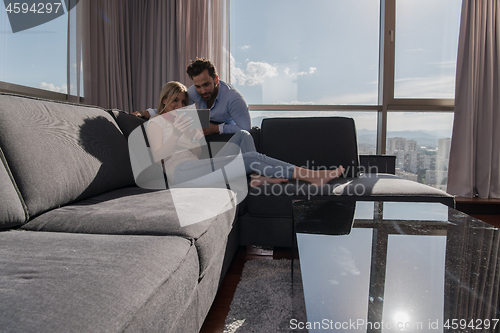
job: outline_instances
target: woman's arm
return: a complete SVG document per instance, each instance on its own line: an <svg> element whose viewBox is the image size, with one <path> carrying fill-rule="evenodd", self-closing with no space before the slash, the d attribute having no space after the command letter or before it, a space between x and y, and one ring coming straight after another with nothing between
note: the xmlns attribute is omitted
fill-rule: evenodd
<svg viewBox="0 0 500 333"><path fill-rule="evenodd" d="M191 152L197 156L200 157L202 152L201 146L199 140L203 137L203 133L201 129L191 129L189 134L190 135L188 136L193 138L192 147L194 147L190 149Z"/></svg>
<svg viewBox="0 0 500 333"><path fill-rule="evenodd" d="M146 129L147 134L150 146L155 162L160 163L162 159L166 159L172 155L175 149L178 140L180 136L177 135L173 132L165 143L163 145L163 130L158 124L154 123L149 123Z"/></svg>
<svg viewBox="0 0 500 333"><path fill-rule="evenodd" d="M165 159L171 156L175 150L178 141L187 127L191 126L192 120L187 118L185 119L181 116L179 116L172 125L172 132L166 142L163 145L163 131L161 127L156 123L150 122L146 128L148 138L155 162L160 163L162 159Z"/></svg>

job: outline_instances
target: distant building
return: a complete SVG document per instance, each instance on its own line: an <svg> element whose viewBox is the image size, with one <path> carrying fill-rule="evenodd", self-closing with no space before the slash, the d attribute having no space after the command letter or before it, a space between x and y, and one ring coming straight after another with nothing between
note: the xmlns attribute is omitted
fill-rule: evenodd
<svg viewBox="0 0 500 333"><path fill-rule="evenodd" d="M406 145L406 139L398 137L394 137L396 138L388 138L386 151L387 150L387 155L395 155L394 153L397 151L405 151Z"/></svg>
<svg viewBox="0 0 500 333"><path fill-rule="evenodd" d="M438 147L436 161L436 170L448 170L449 161L449 157L451 145L451 139L449 138L442 138L438 140Z"/></svg>
<svg viewBox="0 0 500 333"><path fill-rule="evenodd" d="M405 150L407 153L413 151L417 151L418 145L417 147L417 142L414 140L406 140L405 145Z"/></svg>
<svg viewBox="0 0 500 333"><path fill-rule="evenodd" d="M408 169L413 173L417 173L419 169L419 154L416 150L414 151L410 151L408 154Z"/></svg>
<svg viewBox="0 0 500 333"><path fill-rule="evenodd" d="M397 169L396 172L396 176L401 178L417 182L418 180L418 175L413 173L408 172Z"/></svg>
<svg viewBox="0 0 500 333"><path fill-rule="evenodd" d="M443 138L438 140L438 148L427 148L418 146L417 141L398 137L387 139L387 154L396 156L396 176L418 182L420 176L420 181L428 185L444 190L446 190L447 180L447 173L451 143L450 138ZM425 169L425 175L422 173Z"/></svg>
<svg viewBox="0 0 500 333"><path fill-rule="evenodd" d="M393 153L396 157L396 168L403 170L405 169L405 155L406 155L404 150L398 150Z"/></svg>
<svg viewBox="0 0 500 333"><path fill-rule="evenodd" d="M420 154L419 159L419 168L425 170L433 170L435 167L435 158L432 156L424 154Z"/></svg>
<svg viewBox="0 0 500 333"><path fill-rule="evenodd" d="M427 169L426 174L425 184L440 188L446 187L447 181L447 171L441 170L428 170Z"/></svg>
<svg viewBox="0 0 500 333"><path fill-rule="evenodd" d="M451 146L451 139L449 138L440 138L442 139L438 139L438 157L441 156L448 159L449 157Z"/></svg>

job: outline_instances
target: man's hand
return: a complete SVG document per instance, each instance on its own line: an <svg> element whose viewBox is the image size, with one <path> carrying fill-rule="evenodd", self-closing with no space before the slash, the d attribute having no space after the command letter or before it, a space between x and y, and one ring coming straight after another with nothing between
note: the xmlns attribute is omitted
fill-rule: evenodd
<svg viewBox="0 0 500 333"><path fill-rule="evenodd" d="M149 119L150 117L150 115L148 111L136 111L131 113L130 114L132 115L143 118Z"/></svg>
<svg viewBox="0 0 500 333"><path fill-rule="evenodd" d="M219 125L211 123L209 128L205 128L204 127L203 132L205 136L215 134L219 134Z"/></svg>

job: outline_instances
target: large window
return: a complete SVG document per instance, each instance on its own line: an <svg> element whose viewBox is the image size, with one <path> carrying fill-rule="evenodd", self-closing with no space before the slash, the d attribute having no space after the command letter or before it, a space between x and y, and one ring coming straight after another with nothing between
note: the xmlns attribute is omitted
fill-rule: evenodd
<svg viewBox="0 0 500 333"><path fill-rule="evenodd" d="M250 104L287 104L310 105L352 104L363 105L376 105L378 101L379 40L379 1L369 0L345 1L320 0L312 2L297 0L256 0L252 1L232 0L231 8L231 82L245 97Z"/></svg>
<svg viewBox="0 0 500 333"><path fill-rule="evenodd" d="M397 175L446 190L449 150L453 120L456 61L462 0L388 0L380 1L368 0L346 1L321 0L313 2L295 1L231 0L231 82L245 97L250 105L253 125L258 127L262 118L290 116L345 115L355 118L361 154L392 154L397 156Z"/></svg>
<svg viewBox="0 0 500 333"><path fill-rule="evenodd" d="M405 0L396 2L396 31L395 98L454 98L456 62L461 6L462 0Z"/></svg>
<svg viewBox="0 0 500 333"><path fill-rule="evenodd" d="M453 113L433 112L388 112L386 154L396 156L396 175L403 178L423 183L446 191L447 177L453 120Z"/></svg>
<svg viewBox="0 0 500 333"><path fill-rule="evenodd" d="M51 21L24 31L13 33L9 21L5 8L2 3L0 7L0 81L13 84L67 94L67 40L68 20L67 15L63 15Z"/></svg>

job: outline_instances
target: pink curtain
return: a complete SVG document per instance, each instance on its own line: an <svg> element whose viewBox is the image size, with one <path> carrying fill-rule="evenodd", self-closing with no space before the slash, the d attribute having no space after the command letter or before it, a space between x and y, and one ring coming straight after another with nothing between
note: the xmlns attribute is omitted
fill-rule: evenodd
<svg viewBox="0 0 500 333"><path fill-rule="evenodd" d="M177 14L178 20L178 27L181 38L179 42L179 47L182 51L179 61L180 66L183 70L181 74L181 82L191 85L191 81L185 71L191 60L197 57L203 57L211 60L215 65L218 71L219 77L223 80L227 81L229 77L229 4L230 0L207 1L191 0L178 0Z"/></svg>
<svg viewBox="0 0 500 333"><path fill-rule="evenodd" d="M466 197L478 196L482 198L500 198L500 66L500 9L498 0L463 0L461 24L457 64L457 71L455 101L455 114L449 165L447 190L451 194Z"/></svg>
<svg viewBox="0 0 500 333"><path fill-rule="evenodd" d="M167 0L135 1L131 0L117 1L89 0L78 3L82 22L81 26L84 92L84 103L109 108L114 108L130 112L156 106L159 93L164 83L174 80L182 82L188 86L192 84L185 71L189 61L197 57L205 57L213 60L223 79L227 78L226 63L229 63L228 30L229 22L229 0Z"/></svg>

